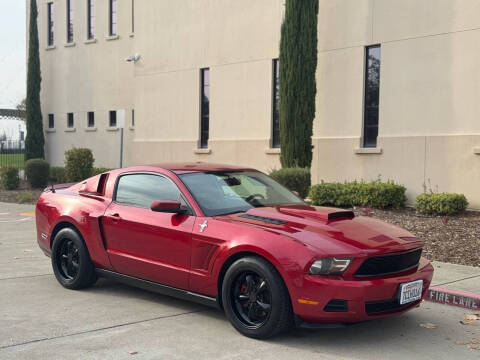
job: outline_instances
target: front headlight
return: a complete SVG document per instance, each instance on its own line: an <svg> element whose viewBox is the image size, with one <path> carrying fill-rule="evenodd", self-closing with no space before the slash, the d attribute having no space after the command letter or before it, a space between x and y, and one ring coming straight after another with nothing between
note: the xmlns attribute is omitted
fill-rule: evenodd
<svg viewBox="0 0 480 360"><path fill-rule="evenodd" d="M339 275L343 273L347 269L350 264L352 260L351 258L324 258L316 261L312 264L309 270L309 274L316 275Z"/></svg>

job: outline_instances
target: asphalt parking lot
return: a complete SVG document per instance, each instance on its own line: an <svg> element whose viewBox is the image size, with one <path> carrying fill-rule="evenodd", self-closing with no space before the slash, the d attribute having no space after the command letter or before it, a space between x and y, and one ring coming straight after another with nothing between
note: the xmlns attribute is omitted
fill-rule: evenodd
<svg viewBox="0 0 480 360"><path fill-rule="evenodd" d="M103 280L88 290L70 291L62 288L53 277L49 258L45 257L36 244L33 206L17 205L0 203L0 359L60 359L64 358L83 359L274 359L433 359L480 359L480 351L468 349L468 345L456 345L456 341L468 342L480 338L480 326L468 326L459 324L465 314L472 313L458 308L424 302L421 307L401 316L358 324L342 328L311 331L297 329L288 334L266 341L253 340L242 336L233 329L220 311ZM422 327L426 322L437 325L433 329Z"/></svg>

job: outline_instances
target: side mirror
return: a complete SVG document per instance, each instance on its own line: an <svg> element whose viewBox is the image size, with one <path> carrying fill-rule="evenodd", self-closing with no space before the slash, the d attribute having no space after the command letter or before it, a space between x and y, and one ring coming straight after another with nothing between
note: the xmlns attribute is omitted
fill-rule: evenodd
<svg viewBox="0 0 480 360"><path fill-rule="evenodd" d="M300 197L300 194L296 191L291 191L292 193L299 197Z"/></svg>
<svg viewBox="0 0 480 360"><path fill-rule="evenodd" d="M185 213L185 209L183 208L182 207L180 202L176 200L164 200L160 201L153 201L151 205L151 210L155 212L172 213L176 213L178 214Z"/></svg>

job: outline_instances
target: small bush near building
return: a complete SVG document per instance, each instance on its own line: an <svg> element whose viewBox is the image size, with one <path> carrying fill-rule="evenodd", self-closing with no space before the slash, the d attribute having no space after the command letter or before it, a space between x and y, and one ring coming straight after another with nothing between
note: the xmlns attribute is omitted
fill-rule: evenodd
<svg viewBox="0 0 480 360"><path fill-rule="evenodd" d="M50 170L50 180L53 182L58 184L67 182L66 177L65 168L63 167L51 167Z"/></svg>
<svg viewBox="0 0 480 360"><path fill-rule="evenodd" d="M36 159L32 159L27 161L25 165L25 175L26 179L32 188L44 188L48 183L50 172L50 167L47 161L38 158Z"/></svg>
<svg viewBox="0 0 480 360"><path fill-rule="evenodd" d="M0 168L0 184L3 189L10 190L14 190L18 188L20 183L19 172L18 168L11 166L8 166Z"/></svg>
<svg viewBox="0 0 480 360"><path fill-rule="evenodd" d="M18 203L23 204L32 203L33 201L33 195L32 193L26 192L27 193L23 193L18 196Z"/></svg>
<svg viewBox="0 0 480 360"><path fill-rule="evenodd" d="M93 168L92 171L91 176L93 176L101 174L112 170L113 169L108 168L100 167L98 168Z"/></svg>
<svg viewBox="0 0 480 360"><path fill-rule="evenodd" d="M449 193L433 193L429 194L421 194L416 197L415 204L415 208L418 213L429 215L452 215L460 213L466 210L468 203L467 199L463 194Z"/></svg>
<svg viewBox="0 0 480 360"><path fill-rule="evenodd" d="M75 148L65 152L65 170L66 180L69 182L78 182L90 177L92 172L94 161L93 155L90 149L84 148Z"/></svg>
<svg viewBox="0 0 480 360"><path fill-rule="evenodd" d="M386 208L399 208L404 206L406 199L405 193L406 189L404 186L396 184L392 181L384 182L379 181L367 182L356 182L334 183L323 183L312 186L309 195L313 205L319 205L343 207L366 206L383 209Z"/></svg>
<svg viewBox="0 0 480 360"><path fill-rule="evenodd" d="M301 198L305 198L308 194L309 189L311 184L310 169L306 168L295 167L293 168L284 168L277 170L272 171L269 175L275 180L290 190L298 192L298 193Z"/></svg>

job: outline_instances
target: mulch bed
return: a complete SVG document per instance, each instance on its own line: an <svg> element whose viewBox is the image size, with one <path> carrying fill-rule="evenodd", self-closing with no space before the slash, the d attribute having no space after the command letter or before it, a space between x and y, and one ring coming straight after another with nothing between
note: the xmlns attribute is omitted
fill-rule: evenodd
<svg viewBox="0 0 480 360"><path fill-rule="evenodd" d="M16 190L8 190L0 189L0 202L15 203L31 204L35 204L39 197L43 191L43 189L31 189L25 181L21 180L19 188Z"/></svg>
<svg viewBox="0 0 480 360"><path fill-rule="evenodd" d="M424 248L423 255L430 260L473 266L480 266L480 212L468 211L460 215L446 217L424 216L416 214L414 209L407 208L399 210L382 210L374 209L370 215L377 218L395 225L406 229L424 241ZM360 215L365 215L365 211L356 211Z"/></svg>

